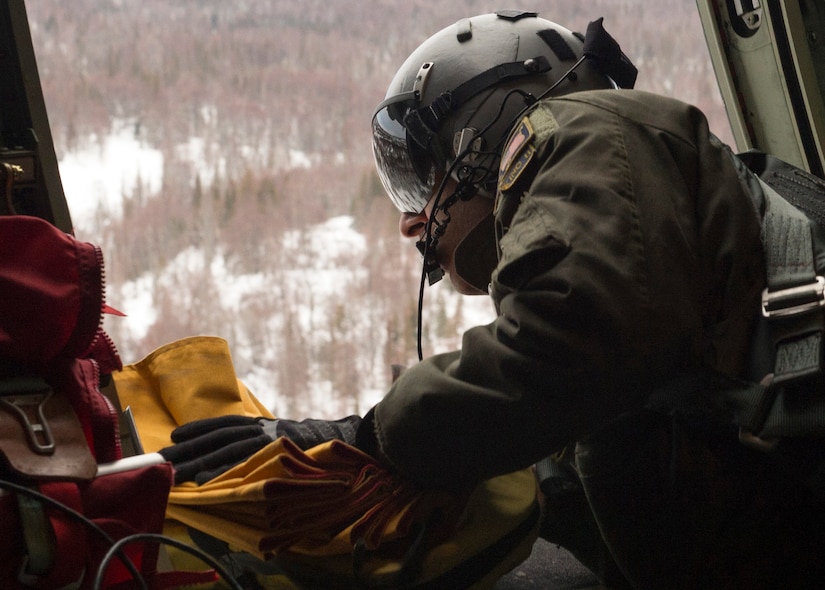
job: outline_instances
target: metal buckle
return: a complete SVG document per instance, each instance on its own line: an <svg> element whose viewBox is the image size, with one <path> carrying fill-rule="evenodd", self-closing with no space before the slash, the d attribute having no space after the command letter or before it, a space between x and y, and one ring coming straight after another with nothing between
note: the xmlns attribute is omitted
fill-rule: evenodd
<svg viewBox="0 0 825 590"><path fill-rule="evenodd" d="M16 393L0 395L0 405L8 409L17 416L23 426L32 450L41 455L52 455L55 450L55 441L44 412L45 405L54 392L44 380L11 380L12 383L6 382L0 390L4 391L12 391ZM20 388L15 390L15 383L20 383Z"/></svg>
<svg viewBox="0 0 825 590"><path fill-rule="evenodd" d="M814 283L773 291L764 288L762 295L762 315L767 318L795 315L809 312L825 306L825 277L817 276Z"/></svg>

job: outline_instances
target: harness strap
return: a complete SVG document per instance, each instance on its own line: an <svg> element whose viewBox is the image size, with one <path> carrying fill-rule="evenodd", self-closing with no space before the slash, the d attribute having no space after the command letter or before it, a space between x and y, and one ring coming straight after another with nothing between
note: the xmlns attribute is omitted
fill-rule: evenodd
<svg viewBox="0 0 825 590"><path fill-rule="evenodd" d="M819 373L822 369L823 306L825 302L825 278L816 275L815 258L809 219L761 179L757 179L763 191L766 209L762 221L762 237L766 260L767 285L762 296L762 314L767 320L776 349L773 375L776 384Z"/></svg>
<svg viewBox="0 0 825 590"><path fill-rule="evenodd" d="M41 503L36 500L21 494L16 495L25 548L24 559L19 572L18 581L27 586L34 586L40 577L48 574L55 562L55 548L49 520Z"/></svg>
<svg viewBox="0 0 825 590"><path fill-rule="evenodd" d="M731 159L740 173L749 180L749 193L761 218L767 285L762 294L762 316L756 328L752 346L753 367L748 379L738 379L707 369L674 378L650 396L646 407L663 412L675 412L696 417L713 416L739 428L739 438L742 443L761 450L770 450L782 437L822 437L825 433L825 395L805 379L823 372L823 333L825 329L825 278L816 274L817 250L825 244L816 242L810 219L825 219L825 183L811 179L807 173L761 152L750 152ZM776 169L792 171L795 179L794 190L787 190L787 183L777 182ZM773 183L782 189L782 196L773 187Z"/></svg>
<svg viewBox="0 0 825 590"><path fill-rule="evenodd" d="M736 392L732 389L727 391L728 398L751 408L745 420L735 420L740 427L740 439L743 443L762 448L779 438L821 436L825 433L825 396L801 383L806 378L823 372L823 333L825 329L825 279L816 273L817 251L810 219L822 219L825 212L825 184L809 174L775 157L759 152L748 152L734 159L738 165L745 164L754 174L762 194L757 190L748 191L758 212L762 210L762 238L765 255L767 285L762 296L762 321L757 331L755 348L762 348L761 356L772 359L773 377ZM774 185L782 191L782 196L775 190Z"/></svg>
<svg viewBox="0 0 825 590"><path fill-rule="evenodd" d="M82 584L86 574L87 556L89 549L86 540L85 530L81 524L69 518L65 514L48 507L44 508L38 501L32 500L28 507L33 513L26 517L21 510L21 522L23 526L27 553L25 557L18 581L27 586L65 590L77 590ZM39 485L40 492L78 512L83 512L80 490L77 483L65 481L43 481ZM47 558L51 561L48 568L42 570ZM38 509L33 509L33 505L39 505ZM37 563L38 568L32 568Z"/></svg>

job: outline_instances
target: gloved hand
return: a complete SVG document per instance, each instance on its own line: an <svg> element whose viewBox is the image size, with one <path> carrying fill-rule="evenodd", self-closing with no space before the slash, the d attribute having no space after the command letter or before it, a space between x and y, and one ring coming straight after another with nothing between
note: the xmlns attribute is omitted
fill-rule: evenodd
<svg viewBox="0 0 825 590"><path fill-rule="evenodd" d="M176 428L171 434L174 445L162 449L158 452L175 467L175 485L189 480L201 484L217 476L246 459L279 437L284 436L292 440L300 449L305 450L327 441L335 439L354 445L361 417L354 415L334 421L308 419L301 421L259 418L236 415L230 415L194 421Z"/></svg>

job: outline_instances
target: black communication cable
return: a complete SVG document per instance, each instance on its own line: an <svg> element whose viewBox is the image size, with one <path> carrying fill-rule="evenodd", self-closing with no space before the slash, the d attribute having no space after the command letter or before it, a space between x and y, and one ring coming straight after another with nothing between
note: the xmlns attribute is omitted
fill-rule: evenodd
<svg viewBox="0 0 825 590"><path fill-rule="evenodd" d="M96 533L109 545L114 545L115 541L99 526L87 517L64 504L42 493L27 487L4 479L0 479L0 488L5 488L35 499L56 509L76 520ZM132 561L122 551L118 551L117 555L124 565L139 584L142 590L148 590L148 586Z"/></svg>
<svg viewBox="0 0 825 590"><path fill-rule="evenodd" d="M176 539L161 534L141 533L128 536L116 541L98 525L92 520L68 506L40 492L25 486L0 478L0 489L6 489L30 497L58 510L87 527L101 537L110 547L99 564L93 588L99 590L102 586L104 574L113 559L118 558L127 569L142 590L149 590L146 581L123 549L125 545L139 541L151 541L172 546L196 556L212 567L229 585L234 590L244 590L234 577L216 560L212 556L197 548Z"/></svg>
<svg viewBox="0 0 825 590"><path fill-rule="evenodd" d="M149 541L161 544L169 545L195 556L202 560L218 572L219 576L226 581L233 590L245 590L224 567L212 556L179 540L161 534L141 533L127 536L115 542L102 559L94 581L93 590L100 590L105 572L113 558L122 551L125 546L132 543Z"/></svg>
<svg viewBox="0 0 825 590"><path fill-rule="evenodd" d="M434 249L437 245L437 240L432 240L432 226L441 205L441 200L448 180L459 165L466 165L464 159L474 150L472 141L468 146L457 155L445 173L439 185L430 214L425 225L424 236L424 245L422 252L424 258L420 282L417 315L417 349L419 361L423 360L422 334L423 330L423 305L425 282L428 275L428 268L430 249ZM475 137L483 137L489 130L501 117L507 102L514 94L521 94L526 100L529 95L517 88L508 92L502 100L497 115ZM469 181L461 180L457 189L447 200L451 206L455 201L449 202L451 198L457 195L469 185L476 186ZM446 228L446 223L441 231L442 235Z"/></svg>
<svg viewBox="0 0 825 590"><path fill-rule="evenodd" d="M459 164L465 165L464 160L473 150L472 141L468 146L458 154L446 172L440 184L429 216L424 230L424 244L422 252L424 258L420 282L417 312L417 349L419 362L423 360L422 334L423 330L423 303L425 287L425 282L429 274L428 270L430 249L436 247L438 241L432 239L432 226L439 207L446 183ZM489 130L502 116L507 102L514 94L521 94L526 104L511 120L511 128L521 118L532 105L545 98L552 92L564 81L588 58L583 54L567 71L537 97L518 89L510 90L503 98L497 114L476 137L483 137ZM492 152L487 153L494 153L501 148L506 136L502 136ZM458 193L461 189L461 180L459 186L454 195ZM485 175L489 175L489 170Z"/></svg>

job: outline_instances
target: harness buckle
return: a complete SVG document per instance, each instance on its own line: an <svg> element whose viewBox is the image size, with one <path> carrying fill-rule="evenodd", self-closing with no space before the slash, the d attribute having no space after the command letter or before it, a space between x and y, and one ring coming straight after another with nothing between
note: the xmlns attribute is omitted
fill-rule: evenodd
<svg viewBox="0 0 825 590"><path fill-rule="evenodd" d="M809 284L771 291L767 288L762 291L762 315L767 318L791 316L810 312L825 306L825 276L816 276L815 281Z"/></svg>
<svg viewBox="0 0 825 590"><path fill-rule="evenodd" d="M4 407L17 417L23 427L31 449L41 455L52 455L55 451L55 440L44 411L46 405L54 392L47 383L38 379L30 380L25 379L17 380L13 379L0 385L0 407ZM8 390L15 391L12 395L7 395Z"/></svg>

